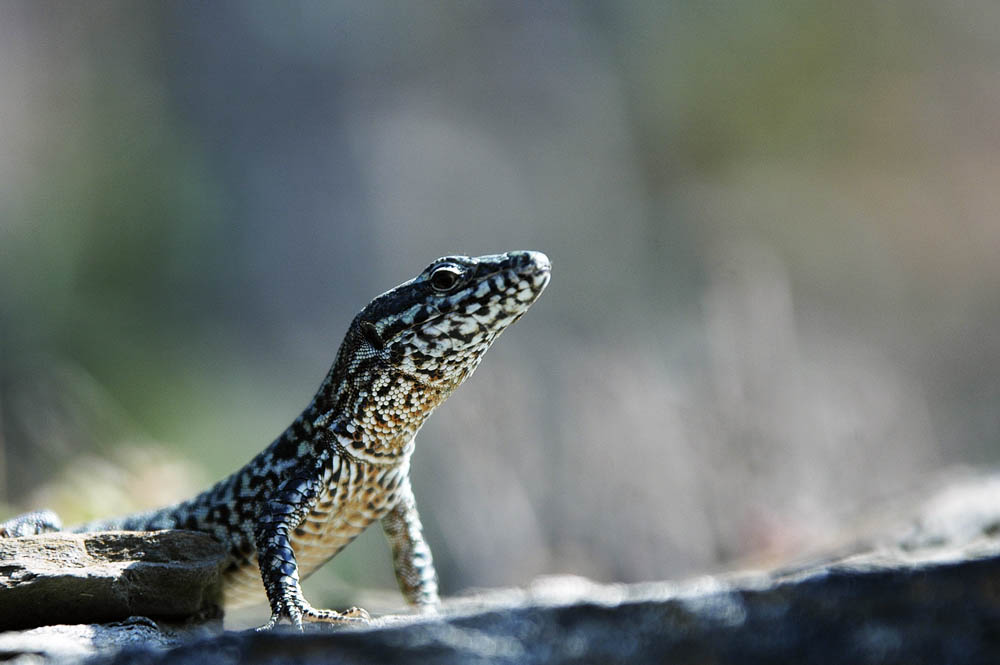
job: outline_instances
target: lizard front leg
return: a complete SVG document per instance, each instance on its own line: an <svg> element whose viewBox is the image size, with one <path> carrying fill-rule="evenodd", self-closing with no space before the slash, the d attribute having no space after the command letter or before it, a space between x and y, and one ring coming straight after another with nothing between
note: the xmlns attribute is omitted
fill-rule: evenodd
<svg viewBox="0 0 1000 665"><path fill-rule="evenodd" d="M439 603L437 580L430 549L422 533L422 527L409 479L407 477L399 487L399 498L393 509L382 518L382 525L392 549L394 569L399 586L406 600L424 611L433 610Z"/></svg>
<svg viewBox="0 0 1000 665"><path fill-rule="evenodd" d="M23 514L0 524L0 537L16 537L61 531L62 527L61 521L55 513L49 510L44 510Z"/></svg>
<svg viewBox="0 0 1000 665"><path fill-rule="evenodd" d="M295 628L301 631L303 619L336 623L367 620L371 617L361 608L351 608L343 612L315 609L305 599L301 589L297 564L290 540L290 532L299 525L312 508L321 489L323 480L321 471L306 475L295 475L281 483L273 497L264 505L255 529L255 538L261 575L271 610L270 620L257 630L270 630L283 618L287 618Z"/></svg>

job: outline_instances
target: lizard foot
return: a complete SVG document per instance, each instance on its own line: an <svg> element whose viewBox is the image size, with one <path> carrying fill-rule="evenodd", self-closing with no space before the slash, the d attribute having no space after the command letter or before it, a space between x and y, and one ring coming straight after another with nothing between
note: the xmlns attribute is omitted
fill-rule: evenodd
<svg viewBox="0 0 1000 665"><path fill-rule="evenodd" d="M255 630L259 632L272 630L283 618L288 618L294 629L301 632L303 628L303 620L308 621L337 624L365 623L371 620L369 613L364 609L357 607L352 607L340 612L332 610L317 610L307 603L303 603L300 607L290 606L281 611L273 612L268 622Z"/></svg>
<svg viewBox="0 0 1000 665"><path fill-rule="evenodd" d="M60 531L62 527L61 521L55 513L49 510L42 510L21 515L0 524L0 537L12 538L39 534L43 533Z"/></svg>
<svg viewBox="0 0 1000 665"><path fill-rule="evenodd" d="M362 608L356 607L352 607L340 612L332 610L318 610L308 606L303 612L303 617L315 622L338 623L362 623L370 621L371 617L367 611Z"/></svg>

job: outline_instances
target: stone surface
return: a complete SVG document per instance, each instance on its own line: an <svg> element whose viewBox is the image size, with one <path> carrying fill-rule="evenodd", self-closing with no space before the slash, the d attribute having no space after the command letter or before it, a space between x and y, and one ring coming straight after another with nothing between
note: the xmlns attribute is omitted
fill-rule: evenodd
<svg viewBox="0 0 1000 665"><path fill-rule="evenodd" d="M970 549L956 549L927 556L874 554L779 575L753 574L697 580L684 584L654 583L629 586L601 586L580 580L550 581L533 590L495 594L466 600L467 607L437 618L402 619L363 629L315 630L304 635L231 633L165 651L127 650L100 663L228 664L317 663L508 663L512 664L553 663L842 663L852 665L870 663L993 663L1000 659L1000 546L982 543Z"/></svg>
<svg viewBox="0 0 1000 665"><path fill-rule="evenodd" d="M118 532L89 534L54 533L21 538L0 539L0 631L56 624L99 623L122 620L135 615L174 619L198 615L209 617L218 614L219 568L223 553L218 543L206 535L181 530L149 533Z"/></svg>
<svg viewBox="0 0 1000 665"><path fill-rule="evenodd" d="M146 650L175 647L222 631L218 621L191 627L175 626L159 623L144 617L133 617L124 621L106 624L83 624L47 626L25 630L0 633L0 662L16 662L18 658L27 663L76 663L94 655L109 654L128 647Z"/></svg>
<svg viewBox="0 0 1000 665"><path fill-rule="evenodd" d="M432 617L384 617L361 629L312 625L306 634L241 632L185 634L160 622L138 619L105 626L61 626L0 635L0 660L34 658L26 662L134 665L142 664L407 663L557 663L742 663L923 664L1000 662L1000 479L972 478L952 483L926 500L911 519L879 527L837 551L854 554L815 558L804 564L763 571L714 576L677 583L662 582L633 585L601 585L576 577L543 578L526 589L493 590L450 600L443 614Z"/></svg>

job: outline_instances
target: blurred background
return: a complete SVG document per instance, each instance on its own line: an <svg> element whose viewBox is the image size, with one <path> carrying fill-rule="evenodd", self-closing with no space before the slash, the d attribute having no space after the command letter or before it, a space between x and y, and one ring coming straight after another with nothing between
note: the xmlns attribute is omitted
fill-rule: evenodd
<svg viewBox="0 0 1000 665"><path fill-rule="evenodd" d="M553 282L531 312L489 352L478 373L424 426L413 462L414 487L445 590L527 583L539 574L574 573L609 582L677 578L815 544L885 498L917 488L941 468L1000 462L1000 6L990 0L946 4L927 0L556 2L10 2L0 4L0 517L45 505L72 521L172 502L231 472L270 442L313 396L351 319L372 297L417 273L438 255L538 248L553 259ZM380 588L397 604L388 549L374 528L304 585L314 604L339 606Z"/></svg>

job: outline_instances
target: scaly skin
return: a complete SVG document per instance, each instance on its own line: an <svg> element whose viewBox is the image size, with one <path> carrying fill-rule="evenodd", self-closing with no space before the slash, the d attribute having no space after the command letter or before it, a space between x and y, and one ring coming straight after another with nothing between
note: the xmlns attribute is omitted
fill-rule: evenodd
<svg viewBox="0 0 1000 665"><path fill-rule="evenodd" d="M256 602L264 591L272 612L264 630L285 619L301 630L303 620L338 622L364 619L368 614L356 607L343 612L315 609L305 600L299 581L329 560L373 522L380 519L391 545L397 580L408 602L429 609L439 602L431 551L424 539L408 474L415 435L432 411L471 375L496 337L524 314L549 282L550 263L543 253L512 252L473 258L455 255L437 260L415 278L375 298L352 322L332 367L310 404L280 437L242 468L195 498L158 510L80 525L72 531L191 529L208 533L225 545L224 602L227 606ZM42 510L0 524L0 538L60 529L58 517Z"/></svg>

